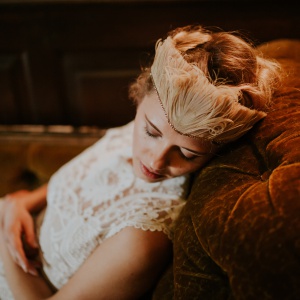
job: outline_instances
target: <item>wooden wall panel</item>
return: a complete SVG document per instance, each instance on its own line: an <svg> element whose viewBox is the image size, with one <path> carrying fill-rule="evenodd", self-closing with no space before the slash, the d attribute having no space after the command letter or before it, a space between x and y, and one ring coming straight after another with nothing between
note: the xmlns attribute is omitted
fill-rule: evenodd
<svg viewBox="0 0 300 300"><path fill-rule="evenodd" d="M205 26L216 26L226 30L239 30L257 44L278 38L300 38L299 11L290 0L284 1L216 1L212 0L186 1L123 1L79 1L42 1L8 1L0 0L0 124L43 124L95 125L101 127L117 126L125 123L133 117L134 109L127 98L127 86L139 71L139 65L142 56L153 51L156 40L175 27L190 24L201 24Z"/></svg>
<svg viewBox="0 0 300 300"><path fill-rule="evenodd" d="M12 53L8 54L0 53L0 89L1 97L0 118L4 124L13 124L21 122L24 123L31 123L35 121L35 114L32 93L31 79L30 74L28 58L26 53Z"/></svg>
<svg viewBox="0 0 300 300"><path fill-rule="evenodd" d="M116 126L119 124L123 124L131 120L135 114L135 107L132 102L128 99L128 87L133 80L138 76L140 68L138 57L141 55L135 51L126 51L120 52L113 49L109 51L89 52L74 54L65 54L62 59L64 78L63 82L64 86L63 89L66 93L65 97L66 101L66 110L73 113L69 117L70 123L78 125L83 124L97 124L101 123L104 128Z"/></svg>

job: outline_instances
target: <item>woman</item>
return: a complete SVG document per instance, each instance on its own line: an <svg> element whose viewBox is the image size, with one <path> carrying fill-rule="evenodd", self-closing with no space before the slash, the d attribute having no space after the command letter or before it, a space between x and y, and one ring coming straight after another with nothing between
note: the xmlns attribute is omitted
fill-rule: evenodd
<svg viewBox="0 0 300 300"><path fill-rule="evenodd" d="M226 144L240 137L252 128L254 124L264 117L280 77L278 64L261 57L252 46L232 33L207 31L200 26L188 26L171 31L166 39L157 41L155 56L151 67L144 70L130 89L130 96L137 104L137 113L134 121L119 128L110 129L102 139L60 169L51 179L48 185L32 192L22 191L7 195L2 210L1 257L3 265L0 277L0 299L137 299L153 287L171 256L172 229L181 210L188 192L190 174L200 169ZM38 272L34 261L29 260L27 250L39 249L43 269ZM46 207L45 216L38 220L35 231L31 214L39 212Z"/></svg>

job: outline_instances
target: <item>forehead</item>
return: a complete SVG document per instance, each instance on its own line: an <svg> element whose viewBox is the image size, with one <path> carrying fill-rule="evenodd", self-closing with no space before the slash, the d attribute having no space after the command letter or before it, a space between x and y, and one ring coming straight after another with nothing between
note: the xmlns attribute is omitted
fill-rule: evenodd
<svg viewBox="0 0 300 300"><path fill-rule="evenodd" d="M174 130L168 122L168 120L164 110L161 105L156 92L152 92L144 97L143 101L139 105L138 112L141 116L140 117L146 121L150 126L158 129L161 133L163 137L169 140L169 142L177 146L187 148L196 151L214 152L216 150L216 146L209 141L204 139L199 138L195 138L183 135Z"/></svg>

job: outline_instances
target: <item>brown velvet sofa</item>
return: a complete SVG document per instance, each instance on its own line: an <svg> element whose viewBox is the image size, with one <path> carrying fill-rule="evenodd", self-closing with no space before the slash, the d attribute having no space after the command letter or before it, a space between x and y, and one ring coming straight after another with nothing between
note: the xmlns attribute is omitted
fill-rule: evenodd
<svg viewBox="0 0 300 300"><path fill-rule="evenodd" d="M201 299L256 299L296 299L300 299L300 76L300 41L278 40L259 47L265 54L281 61L287 72L282 90L274 99L274 103L268 116L240 141L228 146L224 153L215 159L197 175L188 201L179 219L175 232L173 272L171 266L162 278L156 290L155 299L180 299L184 300Z"/></svg>
<svg viewBox="0 0 300 300"><path fill-rule="evenodd" d="M268 116L243 138L227 147L224 151L196 175L188 201L177 223L175 233L173 262L162 276L154 291L153 298L157 300L172 299L190 300L195 299L279 299L300 299L300 77L300 40L277 40L259 47L266 55L280 60L286 72L282 91L277 94ZM58 133L52 128L42 127L29 132L22 127L12 132L3 127L0 133L0 196L20 188L33 188L45 182L57 168L102 136L103 131L90 129L79 131L70 130L66 133Z"/></svg>

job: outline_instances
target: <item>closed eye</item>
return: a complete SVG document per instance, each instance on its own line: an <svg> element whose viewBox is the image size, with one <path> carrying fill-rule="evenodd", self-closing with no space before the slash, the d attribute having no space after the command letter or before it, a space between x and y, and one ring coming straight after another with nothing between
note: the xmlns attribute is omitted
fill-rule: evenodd
<svg viewBox="0 0 300 300"><path fill-rule="evenodd" d="M181 152L180 152L183 159L187 161L192 161L198 157L196 156L194 156L188 157Z"/></svg>
<svg viewBox="0 0 300 300"><path fill-rule="evenodd" d="M147 136L148 135L150 137L154 138L158 136L154 134L149 131L147 125L146 127L145 125L144 130Z"/></svg>
<svg viewBox="0 0 300 300"><path fill-rule="evenodd" d="M204 153L196 152L192 150L184 148L180 148L180 153L183 159L188 160L186 161L190 161L194 160L198 158L202 158L208 155L208 153Z"/></svg>
<svg viewBox="0 0 300 300"><path fill-rule="evenodd" d="M151 122L147 117L145 114L146 124L144 128L145 132L145 133L149 136L154 138L159 137L163 136L162 135L161 131L152 123Z"/></svg>

